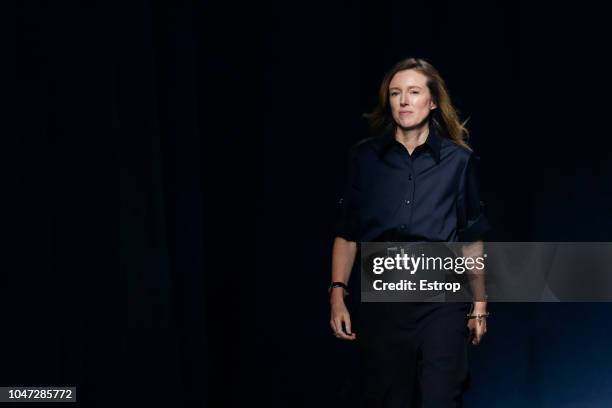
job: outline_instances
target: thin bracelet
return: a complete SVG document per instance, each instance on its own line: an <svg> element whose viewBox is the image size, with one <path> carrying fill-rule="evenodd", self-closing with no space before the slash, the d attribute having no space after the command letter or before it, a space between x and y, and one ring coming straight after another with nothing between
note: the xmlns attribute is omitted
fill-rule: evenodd
<svg viewBox="0 0 612 408"><path fill-rule="evenodd" d="M476 318L479 323L481 322L483 318L488 318L490 314L491 313L487 312L483 314L479 313L474 315L475 314L468 313L467 316L468 320L471 319Z"/></svg>

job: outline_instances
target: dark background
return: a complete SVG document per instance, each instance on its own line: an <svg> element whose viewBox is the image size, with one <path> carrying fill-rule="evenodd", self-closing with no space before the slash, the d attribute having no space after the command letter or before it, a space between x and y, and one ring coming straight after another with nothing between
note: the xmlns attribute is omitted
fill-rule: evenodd
<svg viewBox="0 0 612 408"><path fill-rule="evenodd" d="M398 60L412 55L428 59L439 69L463 118L470 117L471 144L481 157L481 193L494 229L492 241L611 241L612 221L611 142L609 127L610 64L607 58L609 22L602 1L541 5L525 2L284 2L272 3L127 1L114 3L23 1L11 7L16 53L7 53L7 82L9 106L5 127L17 129L15 152L7 155L10 177L5 225L16 226L4 273L1 385L76 385L81 406L237 407L259 402L269 407L336 407L351 396L356 366L354 344L339 341L331 335L326 287L330 277L332 232L349 146L368 134L361 113L373 108L381 76ZM489 333L480 347L471 349L472 387L466 396L468 406L523 407L605 407L612 402L612 357L608 352L612 328L609 303L561 304L490 304Z"/></svg>

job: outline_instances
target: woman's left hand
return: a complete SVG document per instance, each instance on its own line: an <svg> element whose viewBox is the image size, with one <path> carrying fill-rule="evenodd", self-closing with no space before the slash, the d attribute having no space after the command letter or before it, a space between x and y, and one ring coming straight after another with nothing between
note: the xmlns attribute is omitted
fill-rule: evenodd
<svg viewBox="0 0 612 408"><path fill-rule="evenodd" d="M483 317L480 321L476 318L469 319L467 325L470 330L471 334L472 344L477 346L482 340L487 331L487 318ZM486 313L486 311L473 312L476 313Z"/></svg>

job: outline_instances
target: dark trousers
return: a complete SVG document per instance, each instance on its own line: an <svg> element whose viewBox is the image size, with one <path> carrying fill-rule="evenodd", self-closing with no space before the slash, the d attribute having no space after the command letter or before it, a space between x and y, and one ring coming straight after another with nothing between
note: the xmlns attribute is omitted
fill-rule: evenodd
<svg viewBox="0 0 612 408"><path fill-rule="evenodd" d="M467 350L470 335L465 316L469 309L469 303L361 303L356 329L358 336L357 342L360 356L361 379L363 396L367 408L454 408L463 406L463 393L467 389L469 381Z"/></svg>

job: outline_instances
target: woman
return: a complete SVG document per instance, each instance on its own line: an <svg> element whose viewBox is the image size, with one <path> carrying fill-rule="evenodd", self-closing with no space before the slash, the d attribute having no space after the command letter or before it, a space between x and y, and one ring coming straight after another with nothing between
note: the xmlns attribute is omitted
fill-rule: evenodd
<svg viewBox="0 0 612 408"><path fill-rule="evenodd" d="M451 102L444 82L437 70L424 59L410 58L398 62L386 75L379 90L379 104L372 113L366 115L375 135L356 144L350 149L348 180L344 196L340 201L342 214L337 224L332 256L332 282L330 286L331 324L335 337L347 340L358 340L366 405L370 407L462 407L462 395L468 384L467 348L470 338L474 345L479 344L486 332L487 308L483 270L470 270L470 285L475 297L473 302L439 303L428 302L380 303L359 302L353 295L348 297L352 304L345 304L350 274L359 250L357 242L387 241L394 242L462 242L464 256L478 256L482 254L482 236L490 227L482 211L474 169L475 156L465 142L467 132ZM349 308L359 309L354 323L359 335L353 331Z"/></svg>

